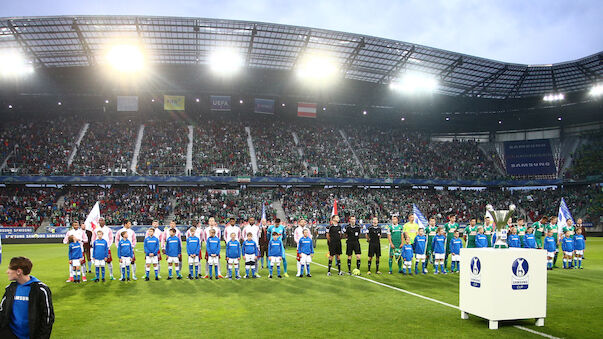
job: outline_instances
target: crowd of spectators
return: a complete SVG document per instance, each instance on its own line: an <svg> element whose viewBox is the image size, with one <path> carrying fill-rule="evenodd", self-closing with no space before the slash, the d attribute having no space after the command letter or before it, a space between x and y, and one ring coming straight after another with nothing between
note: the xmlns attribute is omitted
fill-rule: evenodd
<svg viewBox="0 0 603 339"><path fill-rule="evenodd" d="M209 216L215 217L218 222L222 223L227 221L231 217L237 220L244 220L250 217L254 217L258 220L261 218L263 205L267 217L272 219L276 217L276 211L271 205L273 201L280 200L279 190L259 189L229 190L209 190L206 188L182 188L176 190L174 194L176 198L174 205L174 212L175 218L178 224L184 224L188 223L195 224L198 222L206 223Z"/></svg>
<svg viewBox="0 0 603 339"><path fill-rule="evenodd" d="M249 153L249 148L247 142L247 134L245 130L245 126L241 121L235 120L227 120L223 118L211 119L213 120L202 119L195 128L194 135L193 160L193 175L227 175L238 176L243 175L248 176L252 175L251 159Z"/></svg>
<svg viewBox="0 0 603 339"><path fill-rule="evenodd" d="M129 172L139 128L141 124L130 121L115 121L113 122L92 122L89 127L77 150L76 154L70 168L70 173L77 175L123 175Z"/></svg>
<svg viewBox="0 0 603 339"><path fill-rule="evenodd" d="M262 120L264 119L249 123L257 160L258 172L254 175L259 176L280 176L287 177L291 176L298 177L303 177L307 176L307 172L303 164L303 161L298 152L298 148L296 147L290 126L283 122L278 120Z"/></svg>
<svg viewBox="0 0 603 339"><path fill-rule="evenodd" d="M589 176L599 176L603 175L603 138L599 137L600 138L594 138L577 150L573 156L574 158L572 165L566 176L576 179L583 179Z"/></svg>
<svg viewBox="0 0 603 339"><path fill-rule="evenodd" d="M17 187L2 187L0 190L0 225L7 226L33 226L37 229L45 218L50 216L55 208L58 190L56 189Z"/></svg>
<svg viewBox="0 0 603 339"><path fill-rule="evenodd" d="M185 171L189 130L186 123L179 121L151 121L145 123L145 128L140 151L138 159L136 173L142 175L183 175Z"/></svg>
<svg viewBox="0 0 603 339"><path fill-rule="evenodd" d="M79 132L85 124L77 119L57 118L45 121L11 121L3 122L0 134L0 139L2 143L2 154L8 156L12 152L3 171L6 174L57 175L66 174L68 156L72 150ZM0 165L6 158L5 156L0 162Z"/></svg>
<svg viewBox="0 0 603 339"><path fill-rule="evenodd" d="M399 129L386 129L369 126L347 126L345 131L351 146L355 151L365 171L366 176L381 178L406 178L475 179L493 179L501 177L491 160L480 151L475 141L430 142L428 136L415 131L407 131Z"/></svg>

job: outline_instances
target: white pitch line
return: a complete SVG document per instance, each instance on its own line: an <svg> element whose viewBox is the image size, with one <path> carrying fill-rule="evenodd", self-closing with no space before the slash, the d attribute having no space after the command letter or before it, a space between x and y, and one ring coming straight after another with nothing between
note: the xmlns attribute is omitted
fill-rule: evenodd
<svg viewBox="0 0 603 339"><path fill-rule="evenodd" d="M356 278L379 285L385 287L404 293L427 300L433 302L455 309L459 310L461 309L457 306L425 296L406 290L393 286L370 279L361 276L357 276L353 275L352 277ZM560 338L544 333L537 331L518 325L514 325L515 328L529 332L544 337L554 339L560 339ZM328 269L328 266L319 263L313 262L311 263ZM296 258L296 256L289 254L285 254L291 257Z"/></svg>

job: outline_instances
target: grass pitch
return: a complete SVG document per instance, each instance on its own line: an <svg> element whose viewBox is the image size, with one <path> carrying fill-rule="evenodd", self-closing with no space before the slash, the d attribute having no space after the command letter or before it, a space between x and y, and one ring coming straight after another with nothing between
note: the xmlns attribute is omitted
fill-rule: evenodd
<svg viewBox="0 0 603 339"><path fill-rule="evenodd" d="M591 238L587 240L585 270L556 270L549 273L546 327L535 327L533 320L501 323L499 330L488 330L487 321L471 315L470 320L461 320L459 310L350 276L326 276L326 268L312 264L312 278L295 278L295 258L288 257L290 278L268 279L268 269L260 270L261 278L253 280L187 280L188 266L184 260L184 279L167 281L167 265L162 261L161 281L144 281L142 242L137 248L139 281L94 283L89 273L89 282L80 284L64 283L68 276L67 246L60 244L7 244L2 247L5 268L11 257L21 255L31 258L34 264L32 274L49 285L52 291L56 317L52 338L140 338L244 337L248 338L285 337L319 338L330 337L364 338L423 337L478 337L489 336L513 338L540 336L515 327L516 325L557 337L600 337L599 323L603 308L603 239ZM418 276L388 275L387 256L382 257L380 268L384 274L367 276L367 243L362 241L363 251L361 271L363 277L458 306L458 275L437 275ZM326 265L326 240L319 240L314 259L315 263ZM119 276L114 249L114 275ZM343 268L347 271L347 258L343 257ZM227 271L222 260L223 275ZM293 256L294 248L286 251ZM382 247L386 255L385 241ZM560 257L557 265L563 265Z"/></svg>

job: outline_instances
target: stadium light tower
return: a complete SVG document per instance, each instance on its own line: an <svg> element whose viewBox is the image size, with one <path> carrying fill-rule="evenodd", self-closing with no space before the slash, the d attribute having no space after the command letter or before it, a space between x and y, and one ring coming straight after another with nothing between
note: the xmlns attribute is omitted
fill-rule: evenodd
<svg viewBox="0 0 603 339"><path fill-rule="evenodd" d="M23 55L17 51L12 50L10 51L2 52L0 55L0 76L5 77L10 77L21 76L33 73L34 69L31 63L30 64Z"/></svg>
<svg viewBox="0 0 603 339"><path fill-rule="evenodd" d="M209 60L209 65L211 70L216 74L226 76L235 74L239 72L243 66L244 62L242 56L233 49L220 49L215 51L210 55Z"/></svg>
<svg viewBox="0 0 603 339"><path fill-rule="evenodd" d="M334 80L338 69L336 62L331 58L325 55L311 54L306 56L301 60L296 72L297 76L302 80L318 81L322 82L332 80Z"/></svg>
<svg viewBox="0 0 603 339"><path fill-rule="evenodd" d="M547 102L551 102L564 100L564 98L565 98L563 93L555 93L551 94L548 94L543 97L543 100Z"/></svg>
<svg viewBox="0 0 603 339"><path fill-rule="evenodd" d="M410 72L405 74L404 74L398 82L392 82L390 85L390 89L397 91L406 93L410 94L421 93L430 93L436 90L438 86L438 83L436 79L429 75L415 72Z"/></svg>
<svg viewBox="0 0 603 339"><path fill-rule="evenodd" d="M603 93L603 84L597 84L592 87L589 92L589 95L593 97L598 97L602 95Z"/></svg>
<svg viewBox="0 0 603 339"><path fill-rule="evenodd" d="M121 73L135 73L141 71L145 65L145 57L141 49L137 45L122 44L118 45L115 45L110 48L106 55L106 59L109 65L115 70Z"/></svg>

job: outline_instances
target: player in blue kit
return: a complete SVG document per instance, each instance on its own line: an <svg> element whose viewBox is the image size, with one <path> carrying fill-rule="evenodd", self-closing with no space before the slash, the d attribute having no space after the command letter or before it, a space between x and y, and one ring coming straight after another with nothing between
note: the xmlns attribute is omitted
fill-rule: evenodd
<svg viewBox="0 0 603 339"><path fill-rule="evenodd" d="M303 233L303 237L299 240L297 249L300 254L300 279L304 274L304 266L307 272L307 277L311 277L310 270L310 264L312 260L312 257L314 253L313 241L309 235L310 233L308 229L304 229Z"/></svg>
<svg viewBox="0 0 603 339"><path fill-rule="evenodd" d="M243 252L245 259L245 273L246 271L245 279L248 279L250 271L251 269L251 278L257 278L256 273L256 269L257 257L259 254L259 248L257 243L253 239L253 235L250 231L247 234L247 240L243 244Z"/></svg>
<svg viewBox="0 0 603 339"><path fill-rule="evenodd" d="M121 235L122 239L118 243L118 256L120 263L121 270L122 276L121 281L130 281L131 264L131 260L133 256L133 249L132 244L128 238L128 232L122 230Z"/></svg>
<svg viewBox="0 0 603 339"><path fill-rule="evenodd" d="M221 248L220 239L216 235L216 229L210 229L209 234L210 235L206 242L206 248L208 256L209 279L211 280L213 279L212 274L215 270L216 281L219 279L218 273L219 257Z"/></svg>
<svg viewBox="0 0 603 339"><path fill-rule="evenodd" d="M168 269L168 280L172 280L172 267L174 266L176 269L176 275L178 280L181 280L182 278L180 271L179 262L179 258L182 252L181 243L180 239L176 235L176 229L173 228L168 231L170 235L165 243L165 252L167 257Z"/></svg>
<svg viewBox="0 0 603 339"><path fill-rule="evenodd" d="M534 233L533 234L534 230L532 227L528 227L521 247L526 248L535 249L537 245L536 246L536 241Z"/></svg>
<svg viewBox="0 0 603 339"><path fill-rule="evenodd" d="M228 265L228 279L232 280L232 274L234 268L236 280L240 279L239 270L239 262L241 255L241 249L240 242L236 238L236 233L230 233L231 239L226 245L226 258Z"/></svg>
<svg viewBox="0 0 603 339"><path fill-rule="evenodd" d="M478 234L476 234L475 239L475 248L484 248L488 247L488 239L486 235L484 234L484 230L482 226L481 226L479 227L478 228Z"/></svg>
<svg viewBox="0 0 603 339"><path fill-rule="evenodd" d="M99 271L102 271L102 281L105 282L105 263L108 256L108 246L107 241L102 237L104 232L100 229L97 233L97 237L93 244L93 251L92 255L94 262L95 269L96 275L94 282L99 282L100 280Z"/></svg>
<svg viewBox="0 0 603 339"><path fill-rule="evenodd" d="M283 255L283 245L281 240L279 237L279 233L273 231L272 235L272 239L269 243L268 254L270 262L269 271L269 278L272 278L273 274L273 268L275 264L277 266L277 270L278 278L282 278L280 271L280 265Z"/></svg>
<svg viewBox="0 0 603 339"><path fill-rule="evenodd" d="M146 271L145 281L149 281L150 268L153 264L155 275L155 280L159 280L158 267L158 254L160 247L160 240L154 236L155 231L154 227L150 227L147 232L147 236L144 240L144 244L143 249L145 253L145 273Z"/></svg>
<svg viewBox="0 0 603 339"><path fill-rule="evenodd" d="M426 275L427 269L426 251L428 236L424 232L424 228L419 228L418 233L414 240L413 248L415 255L415 274L419 274L419 270L418 266L421 262L421 272Z"/></svg>
<svg viewBox="0 0 603 339"><path fill-rule="evenodd" d="M276 232L281 243L283 243L283 239L286 239L286 231L285 226L281 224L281 220L277 218L276 220L275 218L275 225L272 225L268 227L267 233L270 235ZM287 261L285 256L285 252L284 245L281 251L282 255L281 254L281 259L283 266L284 274L282 274L286 277L290 277L287 273Z"/></svg>
<svg viewBox="0 0 603 339"><path fill-rule="evenodd" d="M557 249L557 241L555 237L553 236L553 232L550 228L548 231L547 229L547 236L545 237L543 246L544 248L547 252L547 270L552 270L553 268L554 260L554 256Z"/></svg>
<svg viewBox="0 0 603 339"><path fill-rule="evenodd" d="M80 278L82 274L81 269L82 269L81 265L83 260L83 252L81 243L71 234L68 238L69 247L68 245L68 255L69 263L72 267L74 274L74 278L73 283L80 283L81 279Z"/></svg>
<svg viewBox="0 0 603 339"><path fill-rule="evenodd" d="M444 229L442 227L438 227L436 235L433 239L432 247L434 252L434 267L435 269L434 274L438 274L438 267L440 267L442 273L445 274L447 273L444 268L444 261L446 250L446 237Z"/></svg>
<svg viewBox="0 0 603 339"><path fill-rule="evenodd" d="M191 280L199 278L199 265L200 261L199 254L201 250L201 242L200 238L196 234L196 227L192 226L189 230L190 236L187 238L186 243L188 259L189 269L189 274L188 278ZM192 271L194 266L194 272Z"/></svg>
<svg viewBox="0 0 603 339"><path fill-rule="evenodd" d="M573 262L574 244L574 240L571 235L571 231L566 231L561 241L562 245L562 249L564 253L563 262L563 267L564 269L568 269L572 268Z"/></svg>
<svg viewBox="0 0 603 339"><path fill-rule="evenodd" d="M511 234L508 235L507 242L509 248L520 248L521 246L520 236L517 233L517 229L514 227L512 227L511 230Z"/></svg>
<svg viewBox="0 0 603 339"><path fill-rule="evenodd" d="M576 233L574 237L574 238L575 260L577 261L576 268L583 269L582 265L583 255L584 257L585 243L585 239L583 233L582 235L582 230L579 226L577 229L576 227Z"/></svg>
<svg viewBox="0 0 603 339"><path fill-rule="evenodd" d="M411 271L413 255L414 255L413 247L410 243L410 239L408 236L405 240L405 244L402 247L401 251L401 255L403 260L403 265L402 272L405 276L407 274L407 270L409 275L412 275L412 269Z"/></svg>
<svg viewBox="0 0 603 339"><path fill-rule="evenodd" d="M459 235L459 231L455 229L454 236L450 242L449 246L449 250L451 257L451 273L458 273L460 264L460 249L463 248L463 242Z"/></svg>

